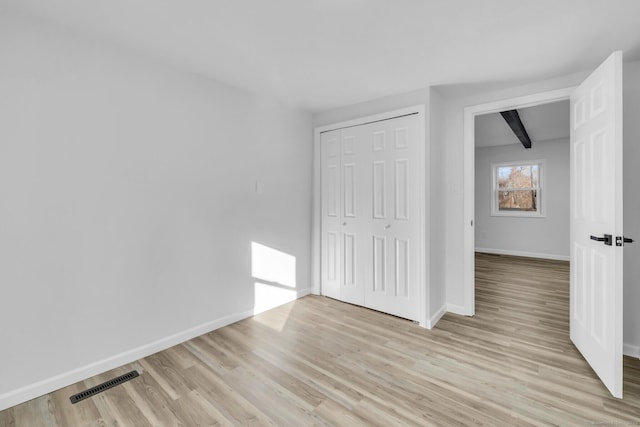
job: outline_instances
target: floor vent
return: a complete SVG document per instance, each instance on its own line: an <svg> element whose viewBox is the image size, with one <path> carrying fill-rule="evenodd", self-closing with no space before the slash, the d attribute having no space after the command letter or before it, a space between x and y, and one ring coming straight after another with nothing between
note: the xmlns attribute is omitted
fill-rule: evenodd
<svg viewBox="0 0 640 427"><path fill-rule="evenodd" d="M89 389L76 394L70 397L71 403L74 404L116 386L132 379L139 376L139 373L135 370L130 372L113 379L105 382Z"/></svg>

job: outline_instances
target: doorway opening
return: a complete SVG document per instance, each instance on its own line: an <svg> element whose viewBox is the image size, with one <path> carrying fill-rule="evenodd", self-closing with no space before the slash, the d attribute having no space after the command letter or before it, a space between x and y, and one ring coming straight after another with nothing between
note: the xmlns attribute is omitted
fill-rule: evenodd
<svg viewBox="0 0 640 427"><path fill-rule="evenodd" d="M569 99L496 113L475 115L475 288L478 314L511 313L503 319L505 323L515 325L542 340L550 339L546 345L570 352L569 339L570 181L570 128ZM514 127L512 116L518 122Z"/></svg>
<svg viewBox="0 0 640 427"><path fill-rule="evenodd" d="M570 224L570 310L569 322L570 340L580 352L614 397L622 398L623 367L622 306L623 286L622 173L623 142L622 131L622 52L614 52L576 88L536 94L518 99L507 100L466 108L464 118L464 219L470 221L463 229L464 243L464 289L467 314L475 313L474 228L475 200L475 117L480 114L501 111L524 145L530 147L531 143L518 120L516 109L570 99ZM508 210L535 210L540 217L536 196L540 190L542 163L527 164L530 185L520 188L512 182L502 189L496 188L495 211ZM494 180L508 182L507 177L516 166L511 165L497 171ZM503 206L499 190L510 195L514 191L520 191L520 196ZM524 200L527 193L531 193L530 206L522 205ZM534 185L533 172L534 166L537 174ZM613 235L617 243L613 247Z"/></svg>
<svg viewBox="0 0 640 427"><path fill-rule="evenodd" d="M475 116L475 252L568 261L570 244L570 185L569 100L564 100L510 111L516 114L525 138L522 143L501 113L484 114Z"/></svg>
<svg viewBox="0 0 640 427"><path fill-rule="evenodd" d="M464 179L464 216L465 220L463 265L464 273L464 314L470 316L475 314L475 213L475 189L476 185L475 168L475 151L476 141L475 124L477 116L543 105L568 100L574 88L570 87L562 89L478 105L466 108L464 114L464 169L466 173Z"/></svg>

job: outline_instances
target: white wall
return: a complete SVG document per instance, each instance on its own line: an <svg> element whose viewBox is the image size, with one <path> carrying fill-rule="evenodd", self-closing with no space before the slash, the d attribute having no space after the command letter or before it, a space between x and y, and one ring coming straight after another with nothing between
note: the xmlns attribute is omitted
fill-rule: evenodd
<svg viewBox="0 0 640 427"><path fill-rule="evenodd" d="M444 249L446 242L446 234L443 226L446 222L445 204L441 202L445 199L445 190L442 183L445 173L443 160L445 151L444 120L444 100L438 89L430 88L430 104L429 108L430 118L429 124L430 142L429 164L430 170L430 240L430 286L429 300L432 323L433 326L446 311L446 278Z"/></svg>
<svg viewBox="0 0 640 427"><path fill-rule="evenodd" d="M464 246L463 231L466 224L463 217L463 176L457 172L463 159L463 113L465 107L578 85L589 75L590 69L583 72L557 78L514 87L492 85L466 85L458 87L438 88L443 98L444 117L442 122L444 139L435 143L442 144L444 152L440 160L444 165L442 178L439 182L446 196L443 200L445 212L444 232L447 237L444 243L444 263L447 305L453 307L464 307L463 269L460 261ZM640 115L640 62L625 63L624 70L624 124L625 156L624 161L625 203L624 220L625 234L637 238L640 234L640 194L635 183L640 182L640 171L636 166L640 160L638 145L640 138L640 127L637 119ZM640 312L636 308L640 303L640 281L639 244L630 244L625 249L624 339L627 354L640 353Z"/></svg>
<svg viewBox="0 0 640 427"><path fill-rule="evenodd" d="M640 300L640 189L638 185L640 181L640 130L640 62L625 64L623 77L624 93L623 118L624 152L623 169L624 193L624 231L625 235L634 239L635 243L626 245L624 251L624 332L625 354L640 356Z"/></svg>
<svg viewBox="0 0 640 427"><path fill-rule="evenodd" d="M310 272L312 133L311 115L283 107L274 102L145 59L140 55L24 17L4 13L0 18L0 302L0 410L247 315L253 312L255 281L251 274L251 241L255 241L294 256L297 294L308 292ZM263 183L264 193L255 193L256 180Z"/></svg>
<svg viewBox="0 0 640 427"><path fill-rule="evenodd" d="M411 106L428 104L429 100L429 89L423 89L415 91L377 99L370 101L338 108L315 113L313 116L313 123L314 127L324 126L340 122L395 110Z"/></svg>
<svg viewBox="0 0 640 427"><path fill-rule="evenodd" d="M475 245L477 251L556 259L569 259L570 254L569 233L569 164L569 139L533 143L531 149L526 149L520 144L475 148ZM545 217L525 217L491 216L493 191L492 190L492 163L525 161L527 160L544 160L544 185Z"/></svg>

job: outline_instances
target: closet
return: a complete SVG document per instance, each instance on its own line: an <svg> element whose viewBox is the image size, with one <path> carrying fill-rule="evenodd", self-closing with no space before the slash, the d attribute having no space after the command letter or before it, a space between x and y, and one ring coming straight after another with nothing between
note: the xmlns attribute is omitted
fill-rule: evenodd
<svg viewBox="0 0 640 427"><path fill-rule="evenodd" d="M321 287L323 295L413 320L419 321L423 291L422 269L423 245L422 181L424 174L424 141L421 137L419 112L393 118L375 121L360 125L339 128L320 133L321 177Z"/></svg>

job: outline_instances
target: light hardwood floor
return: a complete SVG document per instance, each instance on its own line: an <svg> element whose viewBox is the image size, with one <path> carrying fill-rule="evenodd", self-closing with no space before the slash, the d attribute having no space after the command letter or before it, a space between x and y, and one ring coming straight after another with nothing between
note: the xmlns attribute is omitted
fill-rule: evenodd
<svg viewBox="0 0 640 427"><path fill-rule="evenodd" d="M597 425L640 425L640 360L624 357L624 400L612 399L568 338L568 263L564 262L477 254L476 316L469 318L447 313L431 332L408 321L314 295L226 327L115 370L1 412L0 426L78 426L243 425L316 426L474 425L497 426L532 425L588 426ZM136 368L142 376L72 406L68 396Z"/></svg>

